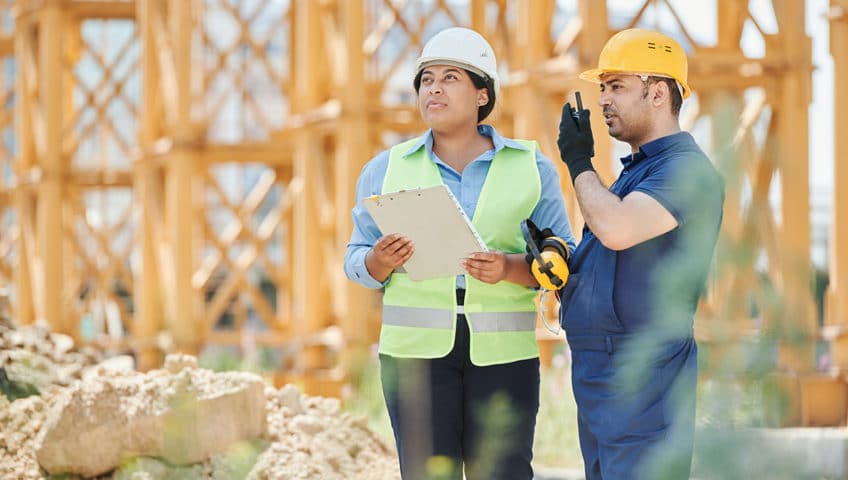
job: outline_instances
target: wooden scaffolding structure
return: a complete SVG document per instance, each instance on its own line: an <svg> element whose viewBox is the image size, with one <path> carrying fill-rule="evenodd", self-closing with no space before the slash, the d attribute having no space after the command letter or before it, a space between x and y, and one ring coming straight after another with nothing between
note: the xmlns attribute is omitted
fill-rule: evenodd
<svg viewBox="0 0 848 480"><path fill-rule="evenodd" d="M345 279L341 264L350 231L355 181L364 162L393 142L424 130L411 98L411 64L423 44L438 28L469 25L490 39L504 68L504 89L493 122L505 135L536 139L549 157L556 159L555 131L562 102L577 88L591 106L599 93L575 75L594 63L607 38L617 30L633 26L658 27L678 38L690 54L690 83L697 97L685 110L684 127L708 132L708 150L727 178L725 222L713 281L697 318L698 334L718 364L752 339L773 341L780 348L776 369L799 399L797 423L845 422L845 399L837 420L812 416L807 384L846 396L843 377L816 371L815 344L823 331L831 338L835 366L848 370L848 193L835 187L826 328L819 329L812 289L807 108L811 100L812 42L804 30L805 2L767 1L773 19L766 26L745 0L716 0L715 41L702 41L686 26L693 21L665 0L634 0L631 12L611 12L601 1L501 0L434 1L357 0L234 2L226 0L0 0L0 135L0 286L10 290L16 319L27 324L43 318L54 330L135 352L142 369L158 366L163 351L197 352L208 345L281 347L279 381L300 381L313 393L330 393L375 339L379 326L379 297ZM847 0L830 0L831 44L837 86L848 83ZM848 155L846 92L836 87L835 159ZM611 159L614 151L596 114L597 159ZM582 223L569 182L562 183L575 232ZM764 52L745 52L743 34L759 38ZM848 167L834 160L836 186L848 179ZM614 178L614 162L596 162L604 179Z"/></svg>

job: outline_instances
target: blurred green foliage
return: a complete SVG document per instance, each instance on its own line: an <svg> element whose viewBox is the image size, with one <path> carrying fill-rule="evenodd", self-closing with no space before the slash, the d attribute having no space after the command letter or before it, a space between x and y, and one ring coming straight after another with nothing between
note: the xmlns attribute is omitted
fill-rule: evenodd
<svg viewBox="0 0 848 480"><path fill-rule="evenodd" d="M582 460L580 454L577 433L576 406L571 392L570 369L563 347L559 347L555 353L555 365L551 368L542 370L541 381L541 403L537 421L534 451L534 464L567 468L582 468ZM343 408L349 413L367 418L369 427L376 431L388 444L394 447L394 440L391 426L385 406L380 381L379 362L375 359L363 367L356 383L343 400Z"/></svg>
<svg viewBox="0 0 848 480"><path fill-rule="evenodd" d="M745 352L751 365L760 367L714 377L703 376L698 383L696 421L697 428L693 478L703 479L819 479L828 477L804 474L804 459L787 451L786 443L761 441L755 432L782 434L789 430L774 430L766 428L775 424L775 419L787 406L786 394L772 381L773 370L761 367L775 354L774 349L766 345L753 344ZM568 352L563 345L555 350L552 367L541 370L541 404L537 419L534 453L534 464L538 466L583 471L577 431L576 406L572 392ZM374 359L361 370L356 386L352 386L343 401L343 408L349 413L366 417L369 425L390 445L394 445L392 431L383 401L379 372L379 362ZM795 453L802 452L804 448L800 443ZM705 347L700 355L710 355ZM746 366L737 363L736 370Z"/></svg>
<svg viewBox="0 0 848 480"><path fill-rule="evenodd" d="M9 401L13 401L17 399L39 394L38 389L34 386L24 382L14 381L9 379L4 368L0 367L0 394L4 395Z"/></svg>

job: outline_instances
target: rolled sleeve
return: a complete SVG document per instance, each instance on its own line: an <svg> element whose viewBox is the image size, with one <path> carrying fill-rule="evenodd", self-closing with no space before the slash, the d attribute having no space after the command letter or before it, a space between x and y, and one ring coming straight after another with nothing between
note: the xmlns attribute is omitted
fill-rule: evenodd
<svg viewBox="0 0 848 480"><path fill-rule="evenodd" d="M680 155L663 162L656 162L648 176L632 190L647 194L658 201L675 219L680 226L687 223L694 217L702 214L706 206L711 206L714 201L717 208L721 209L721 201L720 194L724 189L722 180L712 169L708 159L699 155L690 153L685 155Z"/></svg>

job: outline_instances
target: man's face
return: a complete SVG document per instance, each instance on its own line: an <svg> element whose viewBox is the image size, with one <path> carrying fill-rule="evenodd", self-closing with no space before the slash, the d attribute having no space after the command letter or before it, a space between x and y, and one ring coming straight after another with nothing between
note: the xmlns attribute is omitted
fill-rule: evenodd
<svg viewBox="0 0 848 480"><path fill-rule="evenodd" d="M601 78L599 104L603 109L603 114L610 136L623 142L638 146L649 130L653 120L649 97L645 95L647 86L638 76L626 74L604 74Z"/></svg>

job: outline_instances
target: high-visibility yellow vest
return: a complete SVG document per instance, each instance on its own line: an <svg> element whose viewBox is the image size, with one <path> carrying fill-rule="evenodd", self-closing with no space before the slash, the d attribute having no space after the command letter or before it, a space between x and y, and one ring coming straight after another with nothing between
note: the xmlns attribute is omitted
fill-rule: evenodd
<svg viewBox="0 0 848 480"><path fill-rule="evenodd" d="M379 351L390 356L410 358L438 358L447 355L453 348L457 315L455 276L413 282L406 274L394 272L386 286L383 301L383 312ZM491 286L466 274L466 290L463 310L470 329L470 360L476 365L481 366L505 363L537 357L539 353L535 333L536 318L535 297L537 292L531 288L504 281ZM528 151L505 147L498 152L492 162L480 194L472 221L488 248L510 253L523 253L526 245L520 230L520 222L531 215L540 198L541 182L536 162L536 142L518 140ZM431 160L424 146L407 156L403 156L418 139L411 139L392 148L381 193L435 186L443 183L437 165Z"/></svg>

